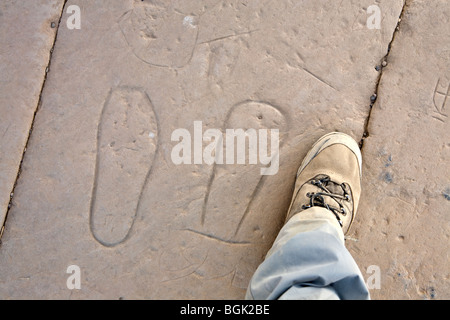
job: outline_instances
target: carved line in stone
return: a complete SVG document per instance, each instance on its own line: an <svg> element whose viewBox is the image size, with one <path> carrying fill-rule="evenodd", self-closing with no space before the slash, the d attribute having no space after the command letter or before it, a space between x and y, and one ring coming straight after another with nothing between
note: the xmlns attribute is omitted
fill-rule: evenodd
<svg viewBox="0 0 450 320"><path fill-rule="evenodd" d="M261 176L259 180L257 185L253 191L249 201L243 214L238 224L234 233L233 238L237 235L240 229L249 213L254 200L258 195L262 188L267 177L268 176ZM288 117L286 117L285 113L277 106L269 102L265 101L245 100L245 101L238 103L231 108L228 113L225 119L222 131L223 133L227 128L227 124L234 110L238 107L245 104L252 103L258 103L267 105L273 108L282 114L284 118L288 121ZM207 188L202 207L201 220L201 225L203 226L206 218L208 201L211 190L212 185L215 178L217 167L218 164L214 163L212 173L208 182ZM203 235L208 236L212 238L216 238L216 236L202 233ZM290 130L289 129L289 123L287 123L286 131ZM282 146L284 141L280 141L280 149Z"/></svg>
<svg viewBox="0 0 450 320"><path fill-rule="evenodd" d="M106 247L114 247L127 241L130 237L137 215L140 210L141 202L144 191L155 166L155 162L160 148L160 125L158 117L150 97L143 89L134 87L120 86L122 87L111 88L103 105L98 126L96 142L96 159L94 172L94 179L91 197L89 216L90 231L94 239L102 245ZM110 103L112 96L115 91L122 91L120 90L129 91L135 91L139 92L147 99L154 117L156 126L157 136L156 134L157 139L155 145L155 149L150 168L148 170L138 197L136 208L128 231L124 238L118 241L110 243L103 240L98 236L94 227L94 215L93 213L97 198L99 167L99 163L100 159L99 155L100 149L100 139L102 134L101 129L101 124L104 117L106 107Z"/></svg>
<svg viewBox="0 0 450 320"><path fill-rule="evenodd" d="M436 86L433 95L433 103L435 107L437 112L441 115L447 117L447 116L444 112L448 97L450 96L450 82L448 85L446 93L438 90L441 80L440 78L439 78L436 84ZM436 97L439 95L440 95L444 97L444 100L440 106L438 104L436 101Z"/></svg>

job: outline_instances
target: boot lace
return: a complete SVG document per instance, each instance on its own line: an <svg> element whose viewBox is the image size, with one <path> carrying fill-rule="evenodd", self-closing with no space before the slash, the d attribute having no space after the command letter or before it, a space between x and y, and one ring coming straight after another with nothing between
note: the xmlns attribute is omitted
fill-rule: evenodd
<svg viewBox="0 0 450 320"><path fill-rule="evenodd" d="M302 209L307 209L316 206L325 208L332 212L335 216L342 228L343 224L340 214L345 217L348 213L344 205L344 201L351 202L351 197L350 190L349 186L345 183L338 184L332 181L329 176L324 175L318 176L308 182L320 189L320 191L316 192L309 192L305 195L310 199L310 203L302 206ZM325 201L325 197L333 199L337 206L333 206Z"/></svg>

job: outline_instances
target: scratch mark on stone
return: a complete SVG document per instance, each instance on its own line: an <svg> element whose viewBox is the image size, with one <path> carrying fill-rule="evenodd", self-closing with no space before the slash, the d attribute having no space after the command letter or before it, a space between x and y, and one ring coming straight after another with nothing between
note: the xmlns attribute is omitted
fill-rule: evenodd
<svg viewBox="0 0 450 320"><path fill-rule="evenodd" d="M300 68L309 74L322 83L326 85L336 91L339 91L336 88L324 80L320 77L310 71L304 67L302 67Z"/></svg>
<svg viewBox="0 0 450 320"><path fill-rule="evenodd" d="M256 30L251 30L246 32L238 33L233 34L216 38L209 40L204 41L197 44L202 44L214 42L230 38L237 37L243 35L250 34L259 31L259 29L254 29Z"/></svg>
<svg viewBox="0 0 450 320"><path fill-rule="evenodd" d="M9 124L5 131L2 135L2 138L5 136L9 129L11 125L12 124Z"/></svg>
<svg viewBox="0 0 450 320"><path fill-rule="evenodd" d="M201 263L197 266L195 266L193 270L190 272L184 275L169 279L163 280L162 279L160 283L165 283L169 282L174 281L188 277L193 274L200 268L201 268L207 259L208 257L208 252L205 257ZM187 267L180 270L178 270L178 272L181 271L191 268L193 266L192 264ZM161 270L161 265L160 268Z"/></svg>
<svg viewBox="0 0 450 320"><path fill-rule="evenodd" d="M182 229L182 230L191 232L207 238L228 244L237 245L249 245L252 243L244 241L243 242L230 240L226 240L210 234L205 233L191 229L187 228L189 229Z"/></svg>

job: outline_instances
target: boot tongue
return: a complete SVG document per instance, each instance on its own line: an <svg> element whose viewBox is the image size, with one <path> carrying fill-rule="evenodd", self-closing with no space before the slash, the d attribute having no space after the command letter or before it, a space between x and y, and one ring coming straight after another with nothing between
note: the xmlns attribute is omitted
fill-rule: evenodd
<svg viewBox="0 0 450 320"><path fill-rule="evenodd" d="M329 192L330 190L330 193L342 195L343 197L344 193L344 192L340 184L338 184L332 181L328 181L330 182L324 184L324 185Z"/></svg>
<svg viewBox="0 0 450 320"><path fill-rule="evenodd" d="M326 188L329 192L330 193L341 195L343 196L344 195L344 191L341 185L332 181L331 181L329 177L325 175L320 175L314 178L314 179L316 183L317 192L326 192L325 190L321 189L319 185L321 185Z"/></svg>
<svg viewBox="0 0 450 320"><path fill-rule="evenodd" d="M329 177L324 175L319 175L314 179L317 184L314 184L315 189L314 192L317 193L319 192L324 193L337 194L335 195L345 196L345 193L342 187L342 185L331 181ZM338 207L339 209L340 204L339 200L329 196L323 196L324 202L329 205L334 207ZM326 190L322 189L319 185L323 186Z"/></svg>
<svg viewBox="0 0 450 320"><path fill-rule="evenodd" d="M295 196L295 200L287 217L287 220L295 214L304 210L311 205L311 197L319 193L334 194L342 196L345 196L345 193L341 185L330 180L330 177L326 175L319 175L314 178L303 185ZM340 202L344 201L340 199L336 199L331 196L321 195L319 198L313 198L314 206L318 206L326 208L330 210L329 207L339 209L342 204ZM322 189L320 185L326 189L327 190Z"/></svg>

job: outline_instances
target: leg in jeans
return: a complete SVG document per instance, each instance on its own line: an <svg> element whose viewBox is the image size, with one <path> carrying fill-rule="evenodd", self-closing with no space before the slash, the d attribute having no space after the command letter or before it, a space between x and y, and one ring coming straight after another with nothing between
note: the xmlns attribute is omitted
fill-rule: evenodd
<svg viewBox="0 0 450 320"><path fill-rule="evenodd" d="M319 139L307 155L298 171L294 192L285 224L267 255L264 262L259 266L251 280L246 295L246 299L369 299L369 294L360 271L352 257L345 246L344 235L349 229L356 212L360 196L361 156L358 146L352 138L342 133L331 133Z"/></svg>
<svg viewBox="0 0 450 320"><path fill-rule="evenodd" d="M253 277L247 291L246 299L346 299L368 299L369 295L363 278L357 265L344 245L344 235L338 222L325 208L315 207L306 210L290 219L280 232L265 260L259 267Z"/></svg>

